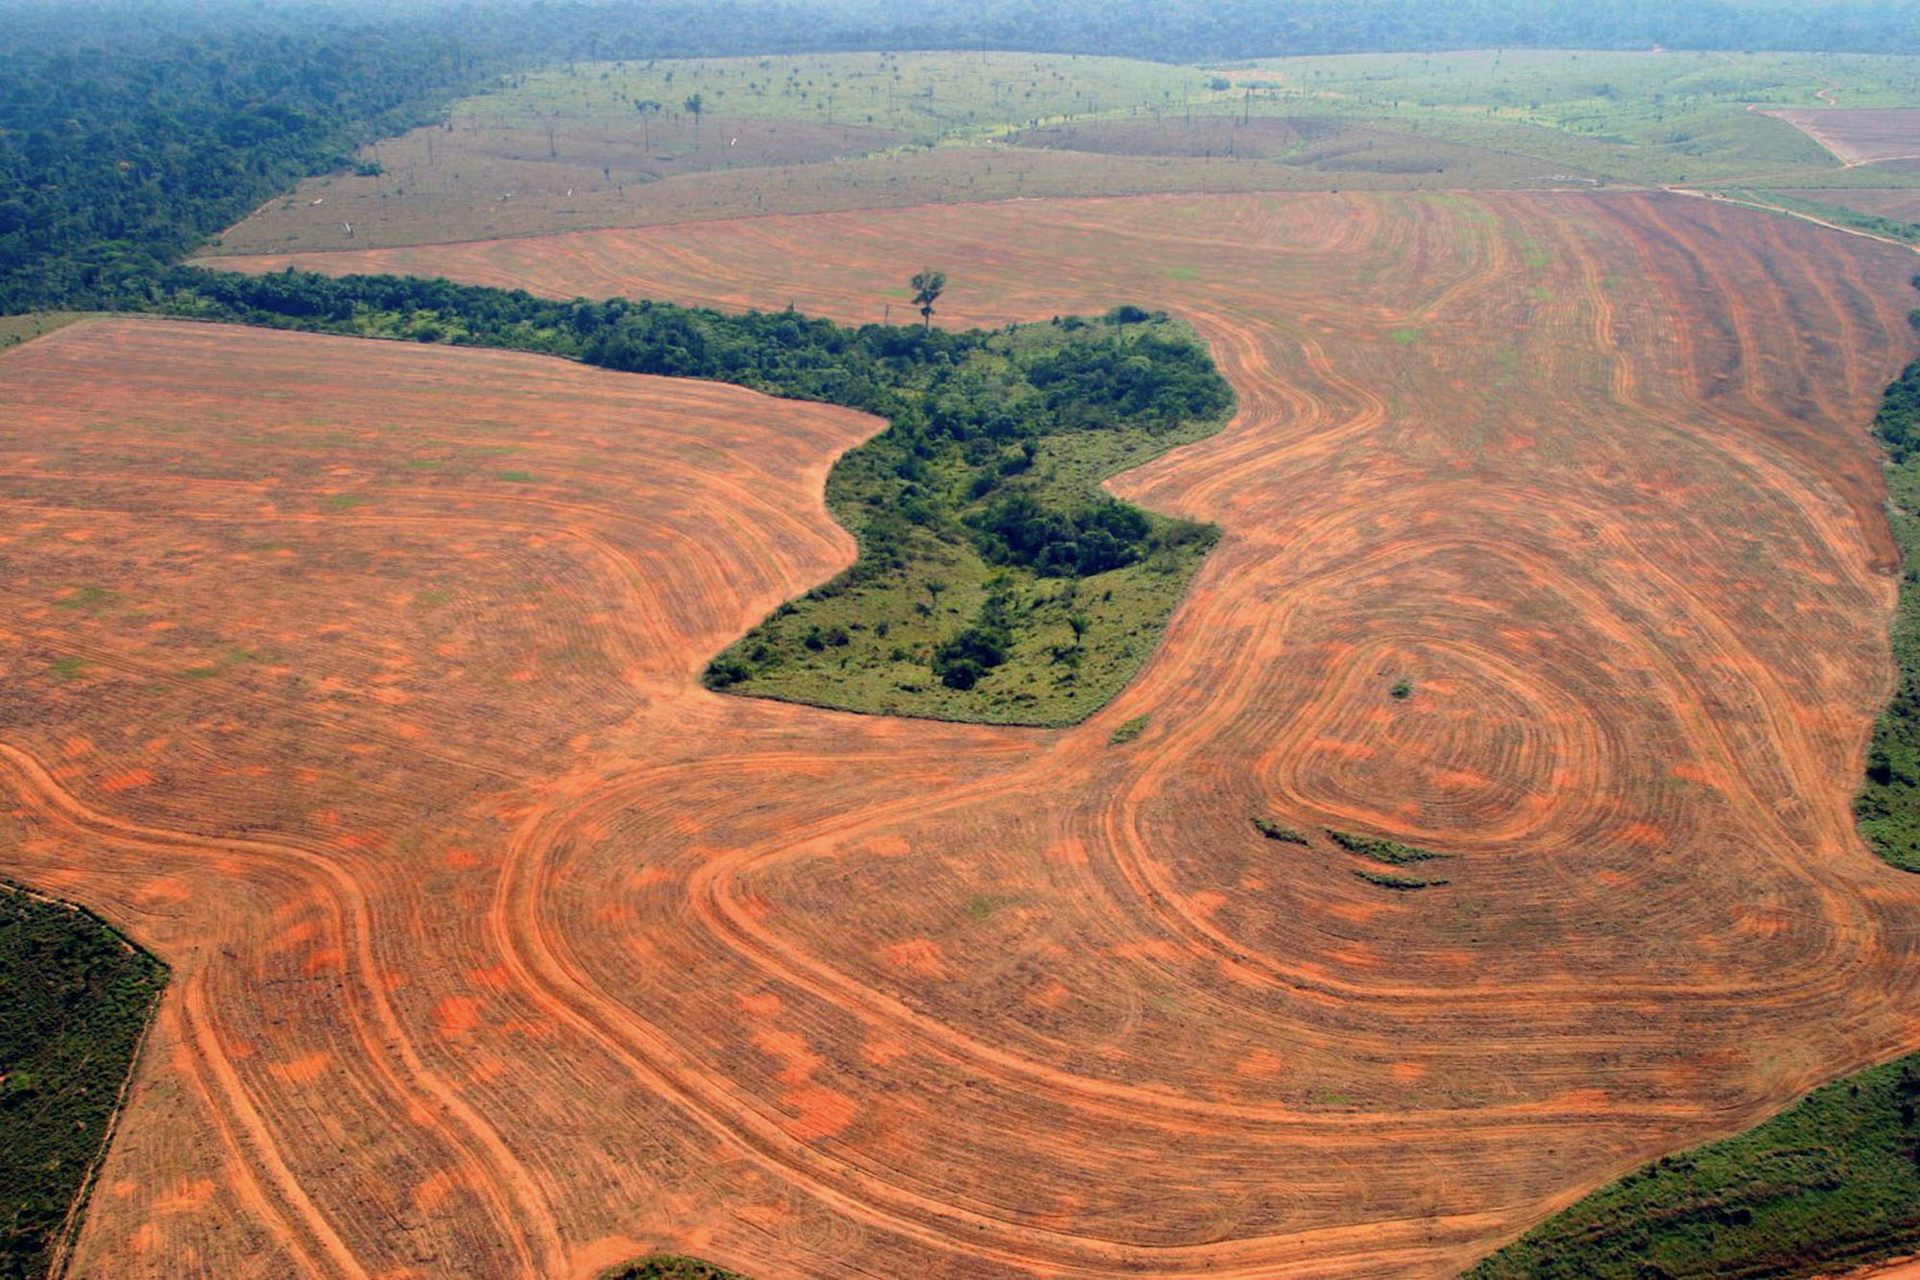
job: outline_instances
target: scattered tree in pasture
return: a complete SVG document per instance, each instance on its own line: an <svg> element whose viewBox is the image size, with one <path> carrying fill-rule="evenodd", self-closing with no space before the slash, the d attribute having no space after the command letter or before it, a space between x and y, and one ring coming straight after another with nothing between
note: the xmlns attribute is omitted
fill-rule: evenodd
<svg viewBox="0 0 1920 1280"><path fill-rule="evenodd" d="M911 278L910 285L914 292L912 301L922 314L926 329L930 331L934 304L943 292L947 282L946 273L928 269L924 269Z"/></svg>

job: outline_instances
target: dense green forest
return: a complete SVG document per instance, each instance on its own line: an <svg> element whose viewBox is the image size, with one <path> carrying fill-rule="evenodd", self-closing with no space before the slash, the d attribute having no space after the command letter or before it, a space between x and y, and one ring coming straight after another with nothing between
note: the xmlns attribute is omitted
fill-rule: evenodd
<svg viewBox="0 0 1920 1280"><path fill-rule="evenodd" d="M38 308L127 306L134 283L155 265L172 262L300 177L348 165L359 143L431 120L452 97L477 90L501 72L569 61L857 49L996 48L1123 55L1186 61L1332 52L1506 46L1728 48L1920 52L1920 0L1838 6L1715 0L1679 7L1615 0L1580 7L1547 2L1430 4L1417 0L1300 0L1281 6L1258 0L1145 0L1127 7L1077 0L1042 7L1008 0L928 0L906 6L861 0L808 4L745 0L725 4L491 3L450 6L213 3L55 4L47 0L0 0L0 296L0 315Z"/></svg>
<svg viewBox="0 0 1920 1280"><path fill-rule="evenodd" d="M1893 695L1874 728L1863 787L1855 803L1861 835L1889 864L1920 873L1920 361L1915 361L1888 387L1872 427L1888 458L1889 519L1903 558L1899 597L1891 636L1897 676ZM1915 326L1920 328L1920 310L1914 313Z"/></svg>
<svg viewBox="0 0 1920 1280"><path fill-rule="evenodd" d="M640 301L554 302L523 293L403 277L249 276L179 267L156 278L140 305L168 314L319 331L536 351L628 371L726 381L776 395L841 404L889 419L890 428L842 458L828 478L828 506L859 540L859 560L841 577L784 606L712 665L709 685L851 709L1018 723L1060 723L1080 719L1115 695L1151 651L1186 582L1217 536L1211 527L1157 516L1100 494L1098 481L1219 428L1234 398L1194 335L1164 315L1124 306L1093 322L1073 318L991 331L869 325L851 329L790 312L733 314Z"/></svg>
<svg viewBox="0 0 1920 1280"><path fill-rule="evenodd" d="M637 1261L614 1268L602 1274L599 1280L748 1280L739 1274L693 1258L670 1255L651 1255Z"/></svg>
<svg viewBox="0 0 1920 1280"><path fill-rule="evenodd" d="M165 968L95 917L0 883L0 1131L7 1139L0 1147L0 1278L44 1275L70 1211L99 1157L129 1067L165 979Z"/></svg>
<svg viewBox="0 0 1920 1280"><path fill-rule="evenodd" d="M1730 1139L1661 1159L1587 1197L1469 1271L1462 1280L1705 1280L1709 1277L1786 1280L1827 1274L1910 1250L1920 1223L1920 1055L1864 1072L1816 1091L1782 1115Z"/></svg>

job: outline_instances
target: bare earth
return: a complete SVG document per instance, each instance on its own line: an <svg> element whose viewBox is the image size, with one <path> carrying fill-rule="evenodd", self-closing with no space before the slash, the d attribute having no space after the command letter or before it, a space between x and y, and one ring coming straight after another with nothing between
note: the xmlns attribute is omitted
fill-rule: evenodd
<svg viewBox="0 0 1920 1280"><path fill-rule="evenodd" d="M1767 112L1799 128L1849 166L1920 159L1920 108L1785 109Z"/></svg>
<svg viewBox="0 0 1920 1280"><path fill-rule="evenodd" d="M1791 221L1669 196L1344 196L1040 201L771 219L314 259L329 270L409 269L589 296L614 292L876 319L884 292L925 261L951 273L947 323L998 323L1138 301L1175 308L1206 335L1243 400L1228 430L1121 479L1126 496L1227 529L1146 671L1111 708L1071 731L1004 730L867 718L706 694L695 675L711 652L852 554L818 499L828 461L879 424L855 414L509 355L135 321L89 322L0 357L1 784L9 872L98 908L160 951L177 973L78 1250L78 1276L576 1276L650 1246L693 1251L760 1277L1445 1276L1598 1183L1655 1154L1747 1127L1812 1085L1920 1044L1920 888L1859 845L1848 810L1870 719L1887 691L1891 556L1867 419L1912 344L1907 254ZM1452 855L1445 887L1400 894L1360 880L1351 856L1262 841L1250 816L1399 837ZM1112 729L1142 715L1145 734L1113 748Z"/></svg>

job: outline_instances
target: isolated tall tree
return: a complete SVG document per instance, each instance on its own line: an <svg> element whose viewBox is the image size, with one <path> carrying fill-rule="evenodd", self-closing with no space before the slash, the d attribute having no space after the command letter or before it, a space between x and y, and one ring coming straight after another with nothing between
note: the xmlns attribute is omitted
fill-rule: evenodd
<svg viewBox="0 0 1920 1280"><path fill-rule="evenodd" d="M696 151L699 146L699 126L704 107L703 95L696 93L685 99L684 104L685 110L693 117Z"/></svg>
<svg viewBox="0 0 1920 1280"><path fill-rule="evenodd" d="M929 332L931 327L931 319L935 302L944 290L947 280L945 273L926 269L913 276L910 283L914 291L913 302L919 309Z"/></svg>

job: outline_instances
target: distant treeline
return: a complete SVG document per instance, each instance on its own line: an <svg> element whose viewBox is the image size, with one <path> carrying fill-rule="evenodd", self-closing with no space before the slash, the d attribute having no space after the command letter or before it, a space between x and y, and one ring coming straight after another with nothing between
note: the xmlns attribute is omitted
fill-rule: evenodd
<svg viewBox="0 0 1920 1280"><path fill-rule="evenodd" d="M359 143L430 120L450 98L479 90L501 72L580 59L629 59L865 49L1014 49L1201 61L1293 54L1502 46L1729 48L1920 52L1920 0L1844 4L1705 0L1683 7L1630 0L1432 3L1428 0L1146 0L1122 6L1091 0L1035 5L1025 0L735 0L731 3L557 3L401 4L250 4L235 0L100 3L0 0L0 315L38 308L123 306L129 284L186 252L300 178L347 164Z"/></svg>

